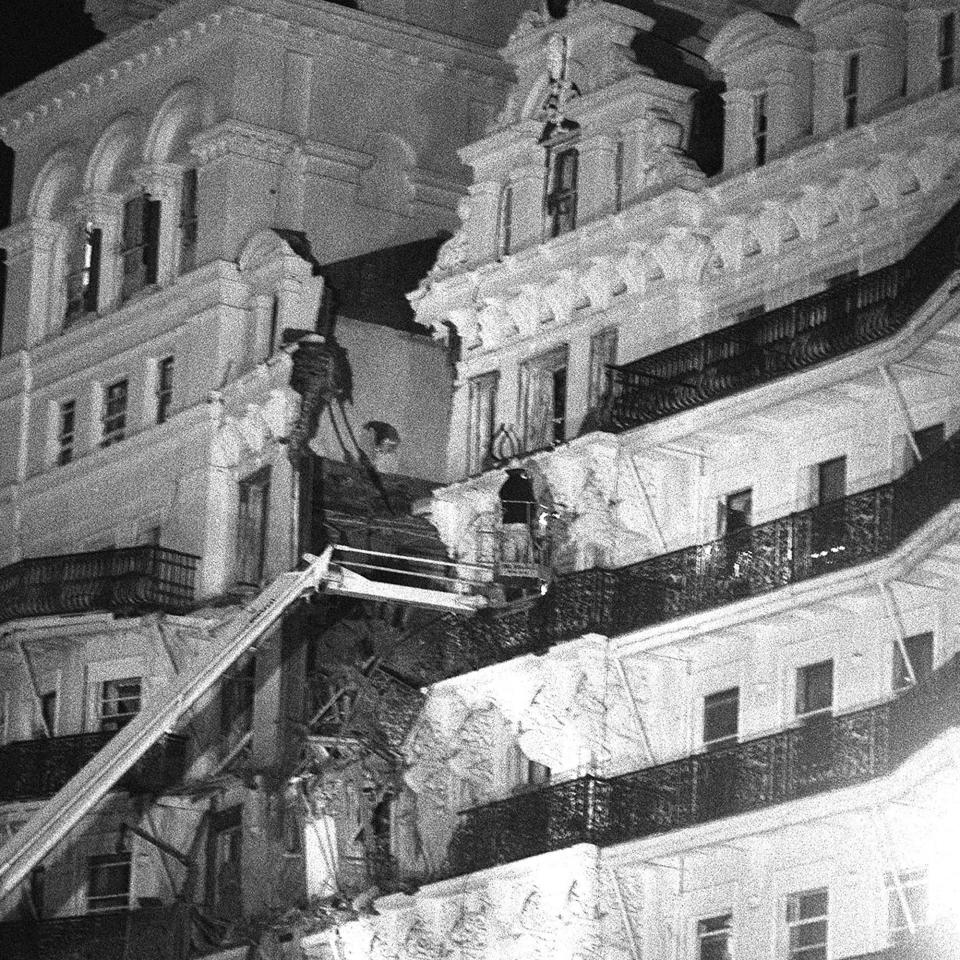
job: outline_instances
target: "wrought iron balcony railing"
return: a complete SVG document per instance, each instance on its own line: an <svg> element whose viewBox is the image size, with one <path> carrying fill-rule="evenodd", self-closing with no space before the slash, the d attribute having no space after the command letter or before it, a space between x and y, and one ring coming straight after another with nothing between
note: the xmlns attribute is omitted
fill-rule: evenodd
<svg viewBox="0 0 960 960"><path fill-rule="evenodd" d="M180 960L186 956L189 943L189 906L176 905L171 907L115 911L30 922L0 924L0 938L3 960L127 960Z"/></svg>
<svg viewBox="0 0 960 960"><path fill-rule="evenodd" d="M82 613L94 610L140 611L145 610L183 611L192 604L198 557L153 545L145 545L73 554L25 559L0 569L0 622L21 617Z"/></svg>
<svg viewBox="0 0 960 960"><path fill-rule="evenodd" d="M858 784L890 773L917 750L960 721L960 659L958 655L909 691L888 702L832 718L814 721L759 738L611 778L587 775L463 812L450 848L446 876L456 876L583 842L606 846L683 828Z"/></svg>
<svg viewBox="0 0 960 960"><path fill-rule="evenodd" d="M60 789L107 744L116 732L95 732L81 734L12 742L0 747L0 802L23 801L50 797ZM183 737L167 734L118 782L118 788L136 794L157 794L182 780L186 770L186 741Z"/></svg>
<svg viewBox="0 0 960 960"><path fill-rule="evenodd" d="M468 619L448 618L439 645L444 661L437 666L441 674L455 675L528 653L543 651L551 645L590 633L615 636L754 596L881 557L960 496L960 434L955 434L930 455L895 481L719 538L615 569L594 568L556 578L545 596L527 605L506 611L486 610Z"/></svg>
<svg viewBox="0 0 960 960"><path fill-rule="evenodd" d="M683 410L699 406L819 364L885 338L902 328L913 313L960 264L960 205L956 206L898 263L861 276L804 299L618 367L609 367L609 384L600 419L605 429L616 432L659 420Z"/></svg>

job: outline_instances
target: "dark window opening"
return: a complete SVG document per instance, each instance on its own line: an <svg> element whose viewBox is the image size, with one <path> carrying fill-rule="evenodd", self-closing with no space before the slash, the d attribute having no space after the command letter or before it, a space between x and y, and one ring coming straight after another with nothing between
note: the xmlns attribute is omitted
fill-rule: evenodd
<svg viewBox="0 0 960 960"><path fill-rule="evenodd" d="M197 170L192 168L184 171L182 179L179 218L179 251L178 272L183 275L196 267L196 252L198 233L197 192Z"/></svg>
<svg viewBox="0 0 960 960"><path fill-rule="evenodd" d="M859 121L858 110L859 88L860 56L857 52L848 56L845 66L843 88L844 110L844 121L846 130L856 126Z"/></svg>
<svg viewBox="0 0 960 960"><path fill-rule="evenodd" d="M914 445L910 445L910 453L911 466L915 466L917 462L917 452L919 452L920 460L925 460L933 454L945 441L945 424L937 423L912 432Z"/></svg>
<svg viewBox="0 0 960 960"><path fill-rule="evenodd" d="M131 857L129 853L112 853L88 857L87 912L96 912L123 909L130 905Z"/></svg>
<svg viewBox="0 0 960 960"><path fill-rule="evenodd" d="M108 447L123 440L125 436L126 419L128 396L128 381L123 379L107 387L104 392L103 433L101 441L101 447Z"/></svg>
<svg viewBox="0 0 960 960"><path fill-rule="evenodd" d="M159 361L157 367L156 412L156 424L163 424L168 420L173 398L174 357L168 356Z"/></svg>
<svg viewBox="0 0 960 960"><path fill-rule="evenodd" d="M497 253L500 257L510 254L512 247L513 203L513 188L508 185L503 189L500 199L498 220Z"/></svg>
<svg viewBox="0 0 960 960"><path fill-rule="evenodd" d="M222 750L225 754L252 730L255 689L256 658L252 656L229 671L221 683L219 724Z"/></svg>
<svg viewBox="0 0 960 960"><path fill-rule="evenodd" d="M550 239L574 230L576 225L578 190L578 174L579 154L575 147L568 146L551 150L548 154L548 178L546 202L545 204L548 223L547 235Z"/></svg>
<svg viewBox="0 0 960 960"><path fill-rule="evenodd" d="M903 651L900 643L894 643L893 656L893 673L892 686L895 693L908 689L913 685L907 663L912 670L914 680L919 683L932 674L933 670L933 633L927 632L904 638L902 642ZM904 651L906 652L907 662L904 661Z"/></svg>
<svg viewBox="0 0 960 960"><path fill-rule="evenodd" d="M41 694L39 698L39 706L40 716L34 730L34 737L56 736L57 702L57 692L53 690Z"/></svg>
<svg viewBox="0 0 960 960"><path fill-rule="evenodd" d="M767 135L768 125L767 102L767 94L763 92L753 96L753 130L754 160L755 166L760 167L765 165L767 157Z"/></svg>
<svg viewBox="0 0 960 960"><path fill-rule="evenodd" d="M817 470L817 503L823 505L842 499L846 494L846 457L842 456L819 463Z"/></svg>
<svg viewBox="0 0 960 960"><path fill-rule="evenodd" d="M734 534L747 529L752 525L752 487L726 495L726 499L719 504L718 535L722 537Z"/></svg>
<svg viewBox="0 0 960 960"><path fill-rule="evenodd" d="M940 18L938 29L939 90L943 91L950 89L955 85L955 24L956 20L954 12L948 12Z"/></svg>
<svg viewBox="0 0 960 960"><path fill-rule="evenodd" d="M95 313L98 307L102 246L102 231L88 223L81 226L79 235L74 245L69 272L67 278L67 301L63 327L68 328L89 314Z"/></svg>
<svg viewBox="0 0 960 960"><path fill-rule="evenodd" d="M74 458L76 421L76 401L72 399L61 402L59 411L57 464L61 466L69 464Z"/></svg>
<svg viewBox="0 0 960 960"><path fill-rule="evenodd" d="M823 888L790 894L787 901L787 912L789 960L827 960L828 923L828 890Z"/></svg>
<svg viewBox="0 0 960 960"><path fill-rule="evenodd" d="M697 924L697 931L699 960L730 960L731 954L732 914L725 914L720 916L702 919Z"/></svg>
<svg viewBox="0 0 960 960"><path fill-rule="evenodd" d="M733 687L704 697L703 722L703 744L709 749L715 749L727 746L737 742L738 736L739 701L739 687Z"/></svg>
<svg viewBox="0 0 960 960"><path fill-rule="evenodd" d="M206 898L208 904L220 918L238 920L243 912L242 891L242 819L240 805L213 813L208 836Z"/></svg>
<svg viewBox="0 0 960 960"><path fill-rule="evenodd" d="M551 767L534 760L527 760L526 780L529 785L545 785L549 783L551 779Z"/></svg>
<svg viewBox="0 0 960 960"><path fill-rule="evenodd" d="M100 731L116 732L126 726L141 709L141 677L133 677L106 681L102 685L100 695Z"/></svg>
<svg viewBox="0 0 960 960"><path fill-rule="evenodd" d="M804 718L822 716L831 712L833 707L833 660L829 659L802 667L797 669L796 696L796 716Z"/></svg>
<svg viewBox="0 0 960 960"><path fill-rule="evenodd" d="M623 209L624 203L625 175L625 147L623 139L617 141L614 162L614 208L615 212L619 212Z"/></svg>
<svg viewBox="0 0 960 960"><path fill-rule="evenodd" d="M258 586L263 576L265 560L270 486L270 471L268 467L240 481L239 486L235 567L237 584Z"/></svg>
<svg viewBox="0 0 960 960"><path fill-rule="evenodd" d="M157 282L158 266L160 215L160 203L141 192L126 202L124 209L121 249L122 271L121 299L125 301L138 291Z"/></svg>

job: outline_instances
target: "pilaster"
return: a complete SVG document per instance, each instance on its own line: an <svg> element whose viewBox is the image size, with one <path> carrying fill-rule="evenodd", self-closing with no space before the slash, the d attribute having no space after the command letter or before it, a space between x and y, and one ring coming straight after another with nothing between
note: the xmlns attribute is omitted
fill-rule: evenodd
<svg viewBox="0 0 960 960"><path fill-rule="evenodd" d="M616 200L615 170L617 147L615 139L607 134L598 134L583 140L579 147L580 167L577 223L584 223L610 213L614 212Z"/></svg>

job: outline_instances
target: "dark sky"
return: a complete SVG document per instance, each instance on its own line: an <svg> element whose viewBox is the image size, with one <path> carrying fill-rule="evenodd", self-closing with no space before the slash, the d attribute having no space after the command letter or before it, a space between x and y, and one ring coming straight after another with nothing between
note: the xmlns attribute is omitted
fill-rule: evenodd
<svg viewBox="0 0 960 960"><path fill-rule="evenodd" d="M0 0L0 96L92 45L101 38L83 11L83 0ZM9 213L9 188L13 161L7 148L0 142L0 229L7 224Z"/></svg>

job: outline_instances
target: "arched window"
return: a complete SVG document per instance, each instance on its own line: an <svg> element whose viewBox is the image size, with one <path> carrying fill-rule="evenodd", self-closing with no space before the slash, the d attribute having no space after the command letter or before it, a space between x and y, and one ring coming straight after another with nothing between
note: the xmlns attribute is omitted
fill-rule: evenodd
<svg viewBox="0 0 960 960"><path fill-rule="evenodd" d="M501 192L498 210L497 233L497 256L502 257L510 254L512 247L513 194L513 189L511 185L506 185Z"/></svg>
<svg viewBox="0 0 960 960"><path fill-rule="evenodd" d="M66 330L80 321L85 317L96 312L98 308L102 242L102 231L88 222L80 224L72 245L68 264L66 306L63 325Z"/></svg>
<svg viewBox="0 0 960 960"><path fill-rule="evenodd" d="M576 225L579 154L575 145L561 143L548 148L548 171L545 207L547 222L547 237L553 238L574 230Z"/></svg>

